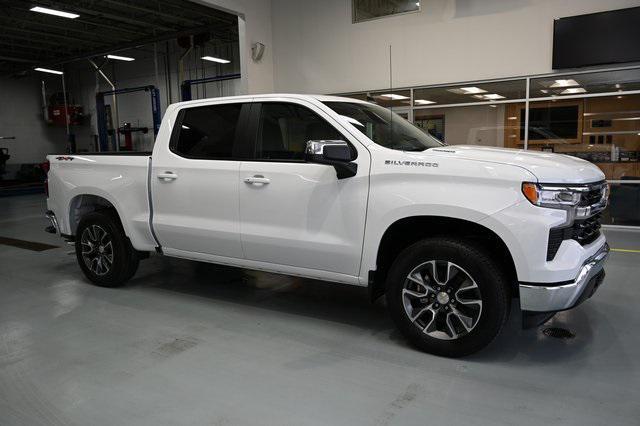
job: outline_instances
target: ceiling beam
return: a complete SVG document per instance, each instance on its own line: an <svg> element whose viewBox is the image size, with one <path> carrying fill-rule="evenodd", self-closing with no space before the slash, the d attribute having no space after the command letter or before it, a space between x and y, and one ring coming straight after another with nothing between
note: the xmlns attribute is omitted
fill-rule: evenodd
<svg viewBox="0 0 640 426"><path fill-rule="evenodd" d="M121 24L106 23L100 22L96 22L89 19L85 19L82 15L78 18L76 18L71 22L75 23L93 26L96 27L109 29L114 32L128 33L137 36L144 35L148 35L148 32L142 31L138 29L134 29L130 26L125 27ZM21 8L14 6L6 6L7 10L11 9L22 13L21 19L23 18L28 19L27 16L32 15L27 9ZM65 22L65 26L68 27L73 24L69 22ZM1 3L4 0L0 0Z"/></svg>
<svg viewBox="0 0 640 426"><path fill-rule="evenodd" d="M111 31L117 32L128 33L136 36L145 35L149 33L142 30L135 30L128 26L123 28L122 24L115 25L111 23L96 22L93 20L86 19L82 19L82 15L80 18L76 18L76 21L88 25L90 25L101 28L105 28Z"/></svg>
<svg viewBox="0 0 640 426"><path fill-rule="evenodd" d="M185 7L184 2L178 2L174 0L154 0L166 8L165 10L170 9L183 11L192 14L203 15L207 17L224 23L233 24L237 23L237 16L231 13L223 11L212 6L205 6L195 1L187 0L189 7Z"/></svg>
<svg viewBox="0 0 640 426"><path fill-rule="evenodd" d="M27 45L23 44L17 44L14 42L7 41L0 38L0 46L8 46L20 51L24 50L28 50L40 52L51 52L58 53L64 51L62 50L51 49L50 47L41 45L39 46L31 44L31 43ZM68 53L68 49L65 49L67 53ZM0 50L4 50L1 47Z"/></svg>
<svg viewBox="0 0 640 426"><path fill-rule="evenodd" d="M104 2L143 12L152 14L157 16L161 16L171 20L180 20L188 23L191 25L203 25L204 22L182 17L174 14L165 13L158 10L150 9L145 7L139 6L134 3L126 2L115 0L101 0Z"/></svg>
<svg viewBox="0 0 640 426"><path fill-rule="evenodd" d="M107 11L103 9L93 8L95 9L89 9L79 6L74 5L73 10L79 13L83 13L88 15L104 17L115 21L126 22L131 24L144 26L159 29L165 31L176 31L177 28L154 23L144 19L137 19L111 13L111 11ZM53 7L60 7L67 6L56 1L47 0L40 3L45 3Z"/></svg>
<svg viewBox="0 0 640 426"><path fill-rule="evenodd" d="M105 43L103 42L81 39L77 37L69 36L55 33L45 32L40 31L21 28L14 27L8 28L5 27L4 30L7 31L21 32L31 34L38 35L43 37L60 39L69 41L78 44L98 46L105 45Z"/></svg>
<svg viewBox="0 0 640 426"><path fill-rule="evenodd" d="M188 36L194 34L211 31L213 26L210 25L193 28L188 30L180 31L142 38L131 42L118 45L99 48L89 52L82 53L78 55L62 58L59 60L51 62L47 65L55 65L98 56L102 56L120 51L139 47L156 42L166 41L175 39L179 37Z"/></svg>
<svg viewBox="0 0 640 426"><path fill-rule="evenodd" d="M0 40L4 38L4 39L19 40L25 41L31 43L35 42L33 38L18 35L4 33L0 33ZM58 47L61 43L53 41L46 39L40 38L35 41L38 43L45 44Z"/></svg>
<svg viewBox="0 0 640 426"><path fill-rule="evenodd" d="M31 63L36 63L37 61L30 59L19 57L8 56L4 56L0 55L0 60L4 60L12 62Z"/></svg>
<svg viewBox="0 0 640 426"><path fill-rule="evenodd" d="M16 56L33 61L33 62L44 63L54 60L57 57L63 56L67 56L70 54L67 52L49 51L38 51L33 49L29 50L23 49L14 49L8 48L4 46L0 42L0 55L9 56Z"/></svg>
<svg viewBox="0 0 640 426"><path fill-rule="evenodd" d="M0 20L4 20L8 22L18 22L32 26L51 28L59 30L62 29L58 26L44 23L33 20L28 20L14 17L14 16L0 16ZM105 38L117 41L122 41L131 39L129 37L121 36L116 35L117 32L108 33L102 32L100 34L100 38ZM65 31L77 33L85 35L96 35L95 31L87 30L83 30L69 26L65 26L64 29Z"/></svg>

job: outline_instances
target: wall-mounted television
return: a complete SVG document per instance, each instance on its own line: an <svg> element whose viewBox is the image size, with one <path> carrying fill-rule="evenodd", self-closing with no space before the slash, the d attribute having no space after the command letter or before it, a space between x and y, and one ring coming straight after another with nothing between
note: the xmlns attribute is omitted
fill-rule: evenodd
<svg viewBox="0 0 640 426"><path fill-rule="evenodd" d="M576 104L571 106L546 107L536 108L530 108L529 123L529 140L562 139L578 139L578 118L579 110ZM524 141L524 126L526 114L524 107L521 111L521 120L520 139Z"/></svg>
<svg viewBox="0 0 640 426"><path fill-rule="evenodd" d="M640 61L640 7L630 8L590 14L559 18L554 21L553 54L553 69L574 68L594 65L633 62Z"/></svg>

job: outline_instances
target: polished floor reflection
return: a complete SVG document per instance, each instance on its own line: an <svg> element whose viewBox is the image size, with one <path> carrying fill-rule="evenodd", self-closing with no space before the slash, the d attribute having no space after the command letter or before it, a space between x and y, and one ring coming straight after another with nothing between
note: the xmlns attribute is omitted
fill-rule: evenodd
<svg viewBox="0 0 640 426"><path fill-rule="evenodd" d="M0 243L0 424L110 425L115 424L313 425L498 424L538 425L542 424L615 425L637 424L640 413L640 310L640 251L640 233L608 233L612 247L626 250L611 253L605 284L592 300L574 310L557 315L547 326L568 328L576 337L564 340L546 336L540 329L521 331L516 311L495 344L475 356L454 360L427 355L408 347L391 323L382 301L371 305L364 289L154 256L143 262L131 284L121 289L102 289L86 283L67 247L59 239L44 233L43 196L0 198L0 237L60 246L42 252Z"/></svg>

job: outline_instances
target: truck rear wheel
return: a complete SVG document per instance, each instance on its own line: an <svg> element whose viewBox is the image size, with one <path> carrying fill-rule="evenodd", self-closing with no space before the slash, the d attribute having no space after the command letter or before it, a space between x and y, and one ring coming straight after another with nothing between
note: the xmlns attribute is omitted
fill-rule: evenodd
<svg viewBox="0 0 640 426"><path fill-rule="evenodd" d="M476 352L489 344L497 335L507 320L510 307L509 286L504 274L484 250L464 241L442 238L430 238L415 243L401 252L393 263L387 277L386 296L392 318L405 337L415 346L424 351L438 355L452 357L464 356Z"/></svg>
<svg viewBox="0 0 640 426"><path fill-rule="evenodd" d="M78 226L75 244L76 257L80 267L88 279L99 286L110 287L116 287L121 285L133 276L138 268L139 260L137 252L132 246L124 231L120 222L114 212L107 210L89 213L82 217Z"/></svg>

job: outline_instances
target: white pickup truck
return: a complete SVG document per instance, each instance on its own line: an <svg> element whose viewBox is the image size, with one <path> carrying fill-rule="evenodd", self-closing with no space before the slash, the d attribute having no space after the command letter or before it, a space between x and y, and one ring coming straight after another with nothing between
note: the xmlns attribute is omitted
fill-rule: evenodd
<svg viewBox="0 0 640 426"><path fill-rule="evenodd" d="M348 98L304 95L259 95L189 101L168 106L152 153L50 155L48 181L48 229L75 243L78 263L89 280L103 286L118 286L134 275L139 261L153 251L164 255L368 287L373 298L385 295L392 318L409 341L424 351L447 356L461 356L477 351L491 342L500 331L509 315L512 298L517 298L528 324L545 319L558 311L569 309L589 298L602 281L609 248L600 229L599 216L607 204L608 187L599 168L578 158L555 154L473 146L446 146L384 107Z"/></svg>

